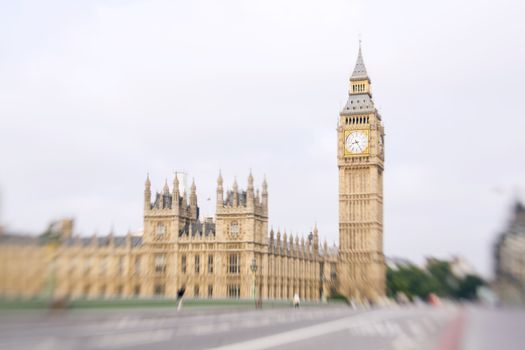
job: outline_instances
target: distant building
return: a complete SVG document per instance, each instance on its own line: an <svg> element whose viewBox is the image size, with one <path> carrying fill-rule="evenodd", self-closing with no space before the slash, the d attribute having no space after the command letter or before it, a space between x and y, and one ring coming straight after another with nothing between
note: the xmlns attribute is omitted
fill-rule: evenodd
<svg viewBox="0 0 525 350"><path fill-rule="evenodd" d="M517 202L514 207L513 216L506 230L499 236L495 245L494 255L495 259L495 286L501 300L507 303L525 303L525 208L522 203Z"/></svg>
<svg viewBox="0 0 525 350"><path fill-rule="evenodd" d="M464 257L458 256L453 256L451 260L449 261L452 274L457 278L459 279L463 279L464 278L468 275L475 275L477 276L478 274L474 268Z"/></svg>

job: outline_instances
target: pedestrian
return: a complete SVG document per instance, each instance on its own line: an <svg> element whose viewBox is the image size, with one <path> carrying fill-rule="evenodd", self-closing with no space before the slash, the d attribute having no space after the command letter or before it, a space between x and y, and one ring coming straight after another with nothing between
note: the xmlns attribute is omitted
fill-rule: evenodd
<svg viewBox="0 0 525 350"><path fill-rule="evenodd" d="M293 303L295 308L298 308L300 304L300 298L298 293L295 293L293 299Z"/></svg>
<svg viewBox="0 0 525 350"><path fill-rule="evenodd" d="M177 295L177 311L180 311L182 307L183 298L185 291L185 286L183 285L179 290L178 288Z"/></svg>

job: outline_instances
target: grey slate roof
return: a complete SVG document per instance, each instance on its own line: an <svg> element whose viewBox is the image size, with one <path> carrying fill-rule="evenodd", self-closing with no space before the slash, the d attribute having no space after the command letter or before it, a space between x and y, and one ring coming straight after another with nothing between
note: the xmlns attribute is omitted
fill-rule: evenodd
<svg viewBox="0 0 525 350"><path fill-rule="evenodd" d="M23 245L27 246L32 245L39 245L39 240L37 236L27 235L23 234L9 233L2 233L4 234L0 234L0 245Z"/></svg>
<svg viewBox="0 0 525 350"><path fill-rule="evenodd" d="M70 246L80 245L81 246L87 246L92 245L93 237L72 237L64 242L65 245ZM122 247L126 245L126 236L114 236L114 245L117 247ZM101 247L109 245L109 239L108 235L103 237L97 237L97 246ZM134 247L140 246L142 243L142 236L131 236L131 246Z"/></svg>
<svg viewBox="0 0 525 350"><path fill-rule="evenodd" d="M354 70L350 79L351 80L358 80L367 79L368 77L367 71L363 60L361 46L359 48L358 56Z"/></svg>
<svg viewBox="0 0 525 350"><path fill-rule="evenodd" d="M191 235L194 236L211 236L209 235L215 236L215 223L213 222L203 221L198 220L191 224ZM179 236L186 236L190 234L190 223L187 223L180 229Z"/></svg>
<svg viewBox="0 0 525 350"><path fill-rule="evenodd" d="M370 95L366 93L361 94L354 94L350 95L345 106L341 112L342 115L359 114L373 112L376 110L374 103Z"/></svg>

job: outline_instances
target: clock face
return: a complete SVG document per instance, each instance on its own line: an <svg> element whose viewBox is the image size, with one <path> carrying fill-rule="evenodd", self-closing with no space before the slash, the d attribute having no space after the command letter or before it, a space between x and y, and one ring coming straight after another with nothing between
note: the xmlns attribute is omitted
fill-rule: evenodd
<svg viewBox="0 0 525 350"><path fill-rule="evenodd" d="M359 154L363 153L367 150L368 146L368 136L362 131L352 131L346 138L345 143L345 147L348 152L352 154Z"/></svg>

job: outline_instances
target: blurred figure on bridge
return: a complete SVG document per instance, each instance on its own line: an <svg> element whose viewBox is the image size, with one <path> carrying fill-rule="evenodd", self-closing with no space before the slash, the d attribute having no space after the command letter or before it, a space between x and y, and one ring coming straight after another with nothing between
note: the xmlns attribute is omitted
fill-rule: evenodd
<svg viewBox="0 0 525 350"><path fill-rule="evenodd" d="M300 298L298 293L295 293L293 299L293 303L295 308L298 308L300 305Z"/></svg>
<svg viewBox="0 0 525 350"><path fill-rule="evenodd" d="M185 286L183 285L177 292L177 311L180 311L182 307L184 292L185 294Z"/></svg>

